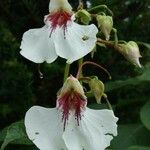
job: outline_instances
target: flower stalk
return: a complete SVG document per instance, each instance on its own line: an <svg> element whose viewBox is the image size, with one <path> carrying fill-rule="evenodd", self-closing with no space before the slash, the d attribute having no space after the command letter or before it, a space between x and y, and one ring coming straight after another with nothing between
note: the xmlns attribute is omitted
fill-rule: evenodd
<svg viewBox="0 0 150 150"><path fill-rule="evenodd" d="M82 65L83 63L83 59L82 57L79 61L78 59L78 67L79 69ZM80 73L79 78L82 78L83 76L82 67Z"/></svg>
<svg viewBox="0 0 150 150"><path fill-rule="evenodd" d="M88 10L90 13L95 12L98 10L99 11L101 9L107 10L108 13L112 16L113 16L113 12L105 5L100 5L96 6Z"/></svg>
<svg viewBox="0 0 150 150"><path fill-rule="evenodd" d="M64 82L65 82L69 75L70 69L70 64L68 64L66 63L64 74Z"/></svg>
<svg viewBox="0 0 150 150"><path fill-rule="evenodd" d="M110 80L111 78L111 76L109 72L104 68L98 64L90 61L88 61L84 62L79 68L76 76L77 80L78 78L79 80L80 76L83 66L87 65L88 64L93 65L100 68L101 69L106 73L107 73L107 74Z"/></svg>

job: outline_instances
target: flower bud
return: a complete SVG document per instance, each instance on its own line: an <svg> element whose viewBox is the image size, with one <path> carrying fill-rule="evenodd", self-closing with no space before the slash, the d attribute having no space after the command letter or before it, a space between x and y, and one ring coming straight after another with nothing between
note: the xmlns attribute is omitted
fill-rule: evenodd
<svg viewBox="0 0 150 150"><path fill-rule="evenodd" d="M89 85L92 92L93 93L96 100L99 105L101 103L101 99L104 94L104 85L101 81L96 78L94 78L90 80Z"/></svg>
<svg viewBox="0 0 150 150"><path fill-rule="evenodd" d="M117 47L116 47L119 52L129 61L135 65L139 67L142 67L140 63L139 58L142 57L140 54L139 48L136 42L132 41L127 42L129 43L123 44L118 44Z"/></svg>
<svg viewBox="0 0 150 150"><path fill-rule="evenodd" d="M97 17L98 26L101 30L101 31L104 35L107 41L108 40L110 39L110 35L111 31L113 28L113 20L111 16L99 15Z"/></svg>
<svg viewBox="0 0 150 150"><path fill-rule="evenodd" d="M91 20L91 14L84 9L79 10L76 14L76 17L80 19L80 20L83 24L88 25Z"/></svg>

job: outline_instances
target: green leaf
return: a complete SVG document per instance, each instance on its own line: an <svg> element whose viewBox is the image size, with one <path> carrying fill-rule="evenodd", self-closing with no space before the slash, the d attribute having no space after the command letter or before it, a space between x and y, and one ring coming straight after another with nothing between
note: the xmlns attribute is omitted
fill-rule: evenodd
<svg viewBox="0 0 150 150"><path fill-rule="evenodd" d="M112 142L112 149L115 150L127 150L130 146L135 145L146 145L146 147L149 143L149 137L150 133L143 125L139 124L129 124L127 125L120 125L118 128L118 136L114 138L114 140Z"/></svg>
<svg viewBox="0 0 150 150"><path fill-rule="evenodd" d="M140 117L142 122L145 126L147 128L150 130L150 101L148 101L142 108L140 113Z"/></svg>
<svg viewBox="0 0 150 150"><path fill-rule="evenodd" d="M124 81L120 80L112 82L106 83L105 86L105 92L112 91L112 90L116 90L125 86L130 85L137 85L143 82L150 82L150 68L145 68L143 74L139 76L125 80Z"/></svg>
<svg viewBox="0 0 150 150"><path fill-rule="evenodd" d="M1 131L0 132L0 143L3 142L7 133L7 128L6 128Z"/></svg>
<svg viewBox="0 0 150 150"><path fill-rule="evenodd" d="M0 133L0 137L3 137L1 138L0 138L1 142L2 140L4 141L1 147L1 150L4 150L6 146L10 143L19 144L24 144L29 145L31 144L30 139L29 141L25 132L25 129L23 121L19 121L19 122L14 123L8 127L6 128L1 132Z"/></svg>
<svg viewBox="0 0 150 150"><path fill-rule="evenodd" d="M132 146L127 149L129 150L150 150L150 147L137 146Z"/></svg>

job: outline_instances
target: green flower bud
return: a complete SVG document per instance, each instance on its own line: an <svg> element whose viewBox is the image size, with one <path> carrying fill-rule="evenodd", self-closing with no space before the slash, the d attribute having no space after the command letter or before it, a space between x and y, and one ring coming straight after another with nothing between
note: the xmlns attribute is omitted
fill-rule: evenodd
<svg viewBox="0 0 150 150"><path fill-rule="evenodd" d="M89 21L90 22L92 18L91 19L91 14L84 9L79 10L76 14L76 18L77 16L78 20L79 18L82 23L87 25L88 23L89 25Z"/></svg>
<svg viewBox="0 0 150 150"><path fill-rule="evenodd" d="M101 31L104 35L107 41L108 40L110 39L110 34L113 28L113 20L111 16L99 15L97 17L98 26L101 30Z"/></svg>
<svg viewBox="0 0 150 150"><path fill-rule="evenodd" d="M103 97L104 95L104 85L98 78L94 78L90 80L89 85L90 88L98 104L102 103L101 102L102 95Z"/></svg>
<svg viewBox="0 0 150 150"><path fill-rule="evenodd" d="M142 67L140 63L139 58L140 58L142 57L140 53L139 48L136 42L132 41L127 42L129 43L123 44L118 44L117 47L116 47L119 52L129 61L135 65L139 67Z"/></svg>

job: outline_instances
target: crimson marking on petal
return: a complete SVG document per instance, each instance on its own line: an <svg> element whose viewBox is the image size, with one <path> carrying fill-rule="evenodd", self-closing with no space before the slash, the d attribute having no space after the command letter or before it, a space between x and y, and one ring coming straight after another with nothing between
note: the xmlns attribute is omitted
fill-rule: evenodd
<svg viewBox="0 0 150 150"><path fill-rule="evenodd" d="M51 28L50 37L52 33L58 26L62 28L64 32L64 36L65 38L65 33L67 29L67 24L70 20L71 22L71 19L72 13L60 10L59 11L50 13L47 17L46 20L46 21L50 21L51 23Z"/></svg>
<svg viewBox="0 0 150 150"><path fill-rule="evenodd" d="M76 92L68 92L66 93L62 96L59 98L58 99L58 107L62 112L62 120L64 123L64 131L66 126L67 121L69 118L70 111L73 111L75 114L74 113L75 117L75 118L77 121L78 126L79 126L81 118L82 118L82 114L81 116L82 111L85 107L86 105L86 101L81 94L80 94Z"/></svg>

